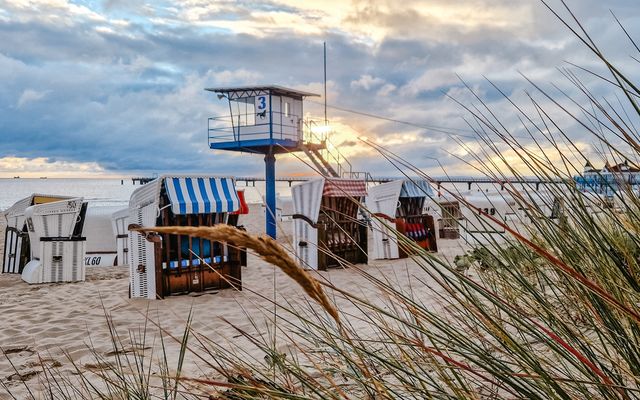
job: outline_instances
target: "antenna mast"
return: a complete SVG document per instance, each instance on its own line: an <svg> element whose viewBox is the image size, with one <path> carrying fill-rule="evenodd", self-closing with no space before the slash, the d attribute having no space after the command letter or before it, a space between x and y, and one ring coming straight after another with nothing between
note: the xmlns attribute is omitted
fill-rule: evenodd
<svg viewBox="0 0 640 400"><path fill-rule="evenodd" d="M324 65L324 122L326 127L328 125L327 114L327 69L326 62L327 58L326 53L326 42L323 42Z"/></svg>

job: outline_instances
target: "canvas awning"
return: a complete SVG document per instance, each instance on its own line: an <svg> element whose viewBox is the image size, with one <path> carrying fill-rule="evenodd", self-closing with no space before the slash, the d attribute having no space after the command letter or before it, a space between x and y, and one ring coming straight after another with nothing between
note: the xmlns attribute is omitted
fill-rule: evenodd
<svg viewBox="0 0 640 400"><path fill-rule="evenodd" d="M405 180L403 183L402 188L400 193L400 197L406 197L410 198L421 197L429 197L433 196L433 192L431 187L427 181L423 180Z"/></svg>
<svg viewBox="0 0 640 400"><path fill-rule="evenodd" d="M354 197L356 198L366 196L367 192L366 187L366 182L363 180L341 179L326 179L323 190L323 196L332 197Z"/></svg>
<svg viewBox="0 0 640 400"><path fill-rule="evenodd" d="M204 214L211 213L232 212L238 210L240 205L233 178L195 177L167 177L165 180L165 186L171 205L171 211L175 214L183 215L188 214Z"/></svg>

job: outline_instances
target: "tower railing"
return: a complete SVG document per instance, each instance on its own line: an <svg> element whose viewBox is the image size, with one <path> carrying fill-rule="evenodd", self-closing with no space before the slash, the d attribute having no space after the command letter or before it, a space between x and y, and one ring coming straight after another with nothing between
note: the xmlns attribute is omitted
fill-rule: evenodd
<svg viewBox="0 0 640 400"><path fill-rule="evenodd" d="M233 116L228 115L208 118L208 136L209 144L223 142L238 142L243 141L265 139L288 140L296 142L300 140L302 133L302 120L299 116L271 111L269 119L269 114L251 113L233 114Z"/></svg>

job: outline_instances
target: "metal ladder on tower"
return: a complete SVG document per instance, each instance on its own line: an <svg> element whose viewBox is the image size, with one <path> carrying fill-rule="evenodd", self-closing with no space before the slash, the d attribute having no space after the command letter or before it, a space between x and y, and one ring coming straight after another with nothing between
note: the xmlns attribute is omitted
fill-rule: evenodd
<svg viewBox="0 0 640 400"><path fill-rule="evenodd" d="M302 144L302 149L313 164L316 168L318 172L325 176L338 177L340 176L340 174L322 155L321 151L325 144L307 143Z"/></svg>
<svg viewBox="0 0 640 400"><path fill-rule="evenodd" d="M371 176L368 172L363 172L353 171L353 166L339 150L328 138L327 131L320 136L313 132L314 128L323 127L312 120L305 120L305 139L302 143L301 148L319 172L324 176L340 178L363 179L370 180Z"/></svg>

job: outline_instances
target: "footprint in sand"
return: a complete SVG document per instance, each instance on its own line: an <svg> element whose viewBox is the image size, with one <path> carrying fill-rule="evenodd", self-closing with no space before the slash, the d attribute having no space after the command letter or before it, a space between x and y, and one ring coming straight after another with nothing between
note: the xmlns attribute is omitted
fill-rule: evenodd
<svg viewBox="0 0 640 400"><path fill-rule="evenodd" d="M109 362L97 362L95 363L88 363L84 364L84 368L91 370L107 370L114 369L115 365Z"/></svg>
<svg viewBox="0 0 640 400"><path fill-rule="evenodd" d="M24 352L28 352L28 353L32 354L35 352L29 346L25 345L15 345L13 346L8 346L0 347L0 350L6 355L15 354Z"/></svg>
<svg viewBox="0 0 640 400"><path fill-rule="evenodd" d="M13 374L6 377L5 379L8 381L27 381L31 379L40 373L42 371L34 370L30 370L22 372L17 372Z"/></svg>
<svg viewBox="0 0 640 400"><path fill-rule="evenodd" d="M34 368L40 368L44 367L53 368L58 368L63 366L63 364L59 361L55 359L51 358L38 358L38 360L29 361L25 363L25 367Z"/></svg>

